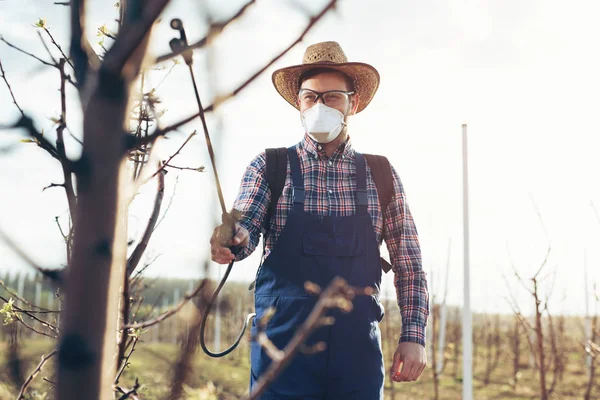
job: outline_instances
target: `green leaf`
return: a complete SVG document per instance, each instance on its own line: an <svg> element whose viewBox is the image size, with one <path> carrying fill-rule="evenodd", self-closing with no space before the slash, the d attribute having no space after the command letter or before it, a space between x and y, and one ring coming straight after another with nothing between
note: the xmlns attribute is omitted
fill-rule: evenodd
<svg viewBox="0 0 600 400"><path fill-rule="evenodd" d="M40 28L46 28L46 19L40 17L37 22L34 26Z"/></svg>

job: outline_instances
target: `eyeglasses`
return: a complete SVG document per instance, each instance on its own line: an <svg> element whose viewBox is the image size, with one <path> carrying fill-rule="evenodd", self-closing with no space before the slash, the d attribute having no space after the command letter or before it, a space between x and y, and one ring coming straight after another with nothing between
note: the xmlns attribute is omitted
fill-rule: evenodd
<svg viewBox="0 0 600 400"><path fill-rule="evenodd" d="M298 96L298 100L302 103L306 105L311 106L318 102L318 99L321 98L324 104L328 106L333 107L345 106L349 101L351 96L355 92L350 92L338 90L335 90L323 92L318 92L308 89L300 89Z"/></svg>

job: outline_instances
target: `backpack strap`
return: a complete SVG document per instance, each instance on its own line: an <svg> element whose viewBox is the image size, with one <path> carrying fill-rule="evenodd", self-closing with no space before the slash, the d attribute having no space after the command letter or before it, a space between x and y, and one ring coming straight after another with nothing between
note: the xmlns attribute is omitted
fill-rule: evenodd
<svg viewBox="0 0 600 400"><path fill-rule="evenodd" d="M266 175L267 181L271 194L271 199L264 222L264 227L266 231L269 229L271 219L275 212L278 201L282 193L287 173L287 165L288 161L287 154L287 148L268 148L266 151Z"/></svg>
<svg viewBox="0 0 600 400"><path fill-rule="evenodd" d="M265 231L269 229L271 219L275 212L278 201L282 193L287 173L287 166L288 160L286 148L268 148L266 151L266 175L267 181L271 194L271 199L264 222ZM393 177L390 164L386 157L378 155L364 154L371 171L377 190L382 214L387 208L394 194L394 188ZM389 262L381 257L381 267L387 273L392 267Z"/></svg>
<svg viewBox="0 0 600 400"><path fill-rule="evenodd" d="M364 154L365 157L369 165L377 190L382 214L385 212L394 194L394 186L393 177L390 164L386 157L378 155Z"/></svg>
<svg viewBox="0 0 600 400"><path fill-rule="evenodd" d="M368 154L364 154L371 171L372 176L377 189L382 216L387 208L394 194L394 186L393 177L389 160L384 156ZM386 274L392 267L390 263L382 257L381 260L381 267Z"/></svg>

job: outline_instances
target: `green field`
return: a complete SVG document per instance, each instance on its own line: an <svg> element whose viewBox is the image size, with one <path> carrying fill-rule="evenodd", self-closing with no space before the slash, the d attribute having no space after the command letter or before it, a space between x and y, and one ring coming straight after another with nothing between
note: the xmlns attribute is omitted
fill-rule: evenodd
<svg viewBox="0 0 600 400"><path fill-rule="evenodd" d="M224 400L240 398L247 390L249 370L247 347L243 347L226 358L213 360L199 352L196 354L186 388L186 399ZM177 358L179 349L176 345L160 343L140 343L131 360L131 367L126 370L120 382L124 387L131 387L137 377L142 385L140 397L147 400L165 399L169 389L172 367ZM481 380L483 372L477 365L483 367L483 362L478 362L475 370L475 399L537 399L537 380L533 370L525 369L516 390L510 386L510 363L501 363L492 376L491 381L487 386ZM586 383L586 376L582 368L575 368L577 359L581 359L581 354L575 353L570 355L571 361L562 381L558 383L552 399L583 399ZM394 383L395 399L433 399L432 369L427 369L421 379L415 383ZM52 349L52 342L43 340L26 341L20 350L21 366L24 378L35 368L42 354ZM0 355L3 359L0 371L0 400L16 399L18 391L7 364L8 345L3 342L0 346ZM27 391L26 399L51 400L51 384L41 378L53 379L53 364L49 362ZM440 399L461 399L461 381L450 377L454 368L450 362L440 383ZM391 387L389 381L386 385L386 399L391 399ZM592 398L600 399L597 390Z"/></svg>

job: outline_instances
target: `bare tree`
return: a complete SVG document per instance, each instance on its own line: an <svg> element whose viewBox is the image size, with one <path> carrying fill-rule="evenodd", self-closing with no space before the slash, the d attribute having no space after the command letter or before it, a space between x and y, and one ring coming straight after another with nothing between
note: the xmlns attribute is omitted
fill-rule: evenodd
<svg viewBox="0 0 600 400"><path fill-rule="evenodd" d="M62 167L64 182L47 186L64 188L67 199L72 223L63 235L67 248L67 270L52 270L36 265L5 234L1 236L36 269L64 287L66 302L62 313L59 339L56 388L57 397L65 400L81 398L84 392L87 399L108 399L114 395L114 386L135 347L135 339L127 340L127 330L136 329L139 325L129 324L131 275L139 263L157 222L164 193L164 175L160 172L167 167L178 168L170 164L173 156L161 165L153 159L152 149L159 138L212 110L220 103L235 96L303 39L307 32L337 3L329 0L317 15L311 16L305 29L296 40L231 92L218 97L217 103L206 107L195 114L166 127L160 125L151 93L144 93L144 68L154 63L147 52L152 28L170 0L120 0L117 34L103 32L113 43L102 55L95 53L86 36L86 0L74 0L62 4L70 7L70 54L66 55L40 20L39 27L47 34L62 56L50 63L2 39L8 45L57 70L60 78L61 114L57 122L56 143L52 142L36 128L32 119L23 112L1 65L2 77L21 116L16 123L1 128L24 129L30 134L31 140L59 162ZM127 259L127 225L128 207L140 187L153 177L158 177L155 205L143 235L131 256ZM78 89L84 124L81 156L75 160L68 158L65 147L65 132L69 131L66 120L66 85L72 85ZM157 58L163 61L205 46L212 41L207 37L194 44ZM245 5L228 21L211 25L210 35L219 34L226 25L241 17L253 0ZM121 399L135 396L139 385L131 388L116 387ZM130 131L131 113L138 108L135 131ZM136 98L136 82L141 82L140 98ZM43 364L31 374L31 381ZM154 131L150 122L155 121ZM194 296L186 296L187 302Z"/></svg>

